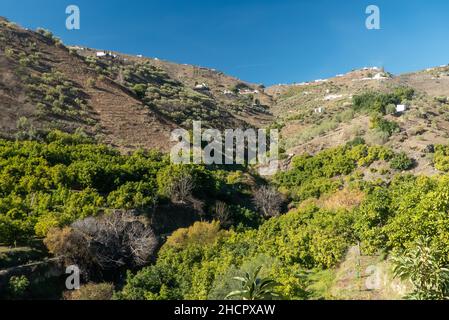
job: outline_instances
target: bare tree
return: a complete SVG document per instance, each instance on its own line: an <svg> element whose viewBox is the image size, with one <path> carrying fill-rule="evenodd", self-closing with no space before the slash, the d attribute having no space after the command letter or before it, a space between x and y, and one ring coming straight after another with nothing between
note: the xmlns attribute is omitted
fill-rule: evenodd
<svg viewBox="0 0 449 320"><path fill-rule="evenodd" d="M216 201L215 207L214 218L218 220L223 227L227 227L228 226L232 223L231 214L228 205L224 202L220 201Z"/></svg>
<svg viewBox="0 0 449 320"><path fill-rule="evenodd" d="M253 201L255 205L258 209L262 211L263 215L266 217L274 217L280 215L281 208L284 201L284 197L273 187L265 186L260 187L255 193Z"/></svg>
<svg viewBox="0 0 449 320"><path fill-rule="evenodd" d="M141 266L147 263L154 252L157 245L157 239L152 229L140 218L127 211L116 210L110 214L106 214L98 218L90 217L73 223L69 232L63 236L53 236L53 241L47 239L46 243L50 250L55 254L63 256L72 263L78 265L87 272L91 269L112 270L123 267L130 267Z"/></svg>
<svg viewBox="0 0 449 320"><path fill-rule="evenodd" d="M192 176L187 173L183 173L178 177L174 178L170 183L168 189L168 194L172 202L177 204L188 205L192 206L195 211L200 215L201 219L205 216L204 207L204 203L202 200L198 199L193 196L193 191L195 187L194 180Z"/></svg>
<svg viewBox="0 0 449 320"><path fill-rule="evenodd" d="M75 232L81 233L86 241L86 245L90 250L93 260L103 269L110 269L127 265L136 266L144 265L148 261L154 250L157 244L156 238L151 228L145 225L140 218L126 211L118 210L109 215L103 215L99 219L89 218L76 222L72 226Z"/></svg>
<svg viewBox="0 0 449 320"><path fill-rule="evenodd" d="M193 208L199 215L202 221L205 215L204 208L204 203L203 201L192 196L191 197L187 199L187 200Z"/></svg>
<svg viewBox="0 0 449 320"><path fill-rule="evenodd" d="M194 188L193 178L188 174L184 174L179 177L174 179L170 184L168 192L172 202L186 204L192 197L192 192Z"/></svg>

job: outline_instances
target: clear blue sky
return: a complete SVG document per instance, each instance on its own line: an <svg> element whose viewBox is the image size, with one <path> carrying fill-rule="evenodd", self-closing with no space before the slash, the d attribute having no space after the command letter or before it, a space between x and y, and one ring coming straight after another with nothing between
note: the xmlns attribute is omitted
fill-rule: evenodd
<svg viewBox="0 0 449 320"><path fill-rule="evenodd" d="M247 81L269 84L298 82L331 76L365 66L382 66L395 74L449 63L449 1L445 0L212 0L70 0L0 0L0 15L29 28L43 27L51 30L67 44L76 44L134 54L141 54L182 63L194 64L218 69ZM71 4L79 5L81 12L81 30L69 31L65 29L65 7ZM366 30L365 25L365 9L370 4L379 5L381 12L381 30Z"/></svg>

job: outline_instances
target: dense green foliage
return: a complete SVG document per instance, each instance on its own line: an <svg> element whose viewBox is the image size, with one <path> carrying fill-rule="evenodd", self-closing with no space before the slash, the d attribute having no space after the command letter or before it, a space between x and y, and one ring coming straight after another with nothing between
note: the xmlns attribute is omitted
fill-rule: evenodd
<svg viewBox="0 0 449 320"><path fill-rule="evenodd" d="M395 122L393 121L389 121L378 115L371 117L371 127L378 130L383 133L384 133L388 136L390 136L394 134L395 133L400 131L399 125Z"/></svg>
<svg viewBox="0 0 449 320"><path fill-rule="evenodd" d="M449 219L447 212L449 208L449 197L447 196L449 188L449 181L447 176L435 178L407 176L399 176L388 186L379 186L373 187L364 203L356 211L357 222L356 227L358 234L366 252L375 252L383 249L392 250L400 250L413 246L414 242L421 237L430 236L429 244L433 249L442 251L441 257L445 262L449 262L449 235L448 231Z"/></svg>
<svg viewBox="0 0 449 320"><path fill-rule="evenodd" d="M294 212L268 221L257 230L250 230L243 232L230 232L226 234L218 234L214 243L204 241L190 242L183 247L172 247L170 239L161 250L156 264L144 269L134 276L129 275L127 284L121 294L122 299L190 299L225 298L230 291L237 290L232 277L246 272L257 264L263 265L264 277L275 279L279 284L279 293L286 298L302 298L306 297L304 281L300 275L306 269L317 267L331 267L342 259L348 246L351 242L350 227L352 219L350 213L343 211L338 213L323 211L316 208L311 208L307 210Z"/></svg>
<svg viewBox="0 0 449 320"><path fill-rule="evenodd" d="M435 147L434 161L434 165L436 169L444 172L448 172L449 170L449 146L448 146L439 145Z"/></svg>
<svg viewBox="0 0 449 320"><path fill-rule="evenodd" d="M413 248L417 240L424 236L429 237L429 247L432 251L439 252L437 265L447 265L449 261L449 216L449 180L446 176L432 178L398 174L391 182L367 182L353 185L362 188L366 196L360 205L352 209L343 208L331 210L317 207L313 202L278 218L270 219L257 229L223 233L216 228L209 228L215 237L208 233L207 241L184 241L182 245L173 246L170 238L160 251L157 262L134 275L129 274L127 284L118 297L128 299L224 299L228 293L239 289L232 279L251 271L259 265L263 266L264 276L279 283L279 292L284 298L301 299L317 294L308 290L306 272L311 279L316 272L309 270L321 270L334 267L343 259L349 247L359 243L364 254L383 252L400 254L404 249ZM314 156L299 157L295 159L293 168L277 177L277 182L291 189L308 181L315 183L340 175L350 174L358 166L371 164L375 160L397 158L395 166L402 170L403 155L397 155L384 148L352 145L326 151ZM300 193L302 199L321 195Z"/></svg>
<svg viewBox="0 0 449 320"><path fill-rule="evenodd" d="M364 255L384 252L406 257L416 256L416 240L426 236L428 249L439 254L431 257L432 264L440 268L449 264L449 180L448 176L430 177L417 177L409 175L388 176L385 180L365 181L359 171L368 168L376 162L383 162L400 171L409 169L414 162L404 154L396 154L388 148L376 146L367 147L360 139L343 146L318 153L314 156L306 155L294 158L292 168L277 175L273 182L296 203L298 207L286 214L265 221L237 199L251 198L251 189L244 183L245 174L239 171L231 172L199 166L183 166L171 165L166 157L157 153L138 151L130 155L122 155L110 148L93 143L83 135L68 135L53 131L43 142L29 141L20 142L0 141L0 242L11 244L47 234L52 227L62 227L89 216L95 216L110 209L126 209L150 216L158 204L171 204L173 185L178 179L189 176L194 187L191 196L202 201L206 221L215 218L214 211L220 208L223 222L197 222L188 228L175 230L158 252L155 262L134 273L129 271L124 288L114 293L118 299L224 299L232 292L244 292L242 284L232 279L253 274L261 267L259 279L273 279L276 283L276 294L288 299L303 299L320 296L309 287L309 280L338 265L344 258L349 248L359 243ZM349 203L354 196L355 205L345 206L337 203L331 206L323 206L319 199L328 198L341 188L355 191L341 193ZM443 170L447 147L436 146L435 163ZM401 270L415 270L410 258ZM229 230L222 228L228 219L232 220ZM419 279L426 277L425 271L417 270Z"/></svg>
<svg viewBox="0 0 449 320"><path fill-rule="evenodd" d="M348 145L332 149L326 150L314 156L308 155L298 156L293 159L293 169L287 172L283 172L278 174L275 180L277 184L291 196L295 200L301 201L311 197L318 197L323 194L336 190L344 185L343 176L351 174L359 167L367 167L375 161L380 160L389 161L395 154L387 148L378 146L369 147L363 144L355 144L349 143Z"/></svg>
<svg viewBox="0 0 449 320"><path fill-rule="evenodd" d="M398 170L402 171L411 169L414 164L414 161L408 157L406 153L402 152L394 156L390 163L392 168Z"/></svg>
<svg viewBox="0 0 449 320"><path fill-rule="evenodd" d="M28 288L30 284L29 280L24 276L14 276L10 278L9 283L9 290L11 298L21 298L24 294Z"/></svg>
<svg viewBox="0 0 449 320"><path fill-rule="evenodd" d="M136 209L148 215L157 203L169 202L166 191L168 183L176 177L176 172L186 171L191 177L194 187L192 195L204 201L206 213L213 215L212 208L217 198L227 201L238 194L242 188L240 183L227 183L228 172L217 170L209 170L203 166L182 166L170 165L168 157L157 153L138 151L131 155L125 156L106 146L93 144L90 140L82 135L69 135L58 132L51 132L44 142L29 141L19 142L0 140L0 243L12 244L16 242L25 242L36 236L43 237L52 227L61 227L88 216L94 216L108 209ZM234 217L236 222L247 221L249 217Z"/></svg>
<svg viewBox="0 0 449 320"><path fill-rule="evenodd" d="M356 111L360 111L365 112L386 114L391 112L387 107L392 104L395 105L402 103L404 101L413 99L414 93L414 89L405 87L399 87L392 90L394 91L389 93L373 92L367 92L357 95L353 96L353 106Z"/></svg>
<svg viewBox="0 0 449 320"><path fill-rule="evenodd" d="M191 299L224 298L229 291L238 290L233 283L232 278L243 274L258 264L263 265L265 272L263 276L276 280L279 284L279 291L282 296L294 299L307 297L310 293L306 291L305 280L301 275L308 270L331 268L343 259L349 246L360 242L364 253L368 254L386 251L400 252L404 249L414 247L416 240L423 236L430 236L429 247L440 252L438 263L444 265L449 261L449 219L446 213L449 209L449 181L447 177L433 178L406 176L399 176L389 185L372 185L366 188L367 197L359 207L354 210L345 210L329 211L312 206L308 206L280 217L267 221L257 230L250 230L243 232L216 233L215 242L193 241L180 246L165 245L161 250L156 264L146 268L134 275L129 274L127 284L119 296L126 299Z"/></svg>
<svg viewBox="0 0 449 320"><path fill-rule="evenodd" d="M407 281L410 281L413 286L413 292L407 296L411 299L422 300L447 300L449 297L449 269L444 267L441 262L440 252L429 247L425 238L419 238L415 247L409 249L397 256L393 258L395 276Z"/></svg>

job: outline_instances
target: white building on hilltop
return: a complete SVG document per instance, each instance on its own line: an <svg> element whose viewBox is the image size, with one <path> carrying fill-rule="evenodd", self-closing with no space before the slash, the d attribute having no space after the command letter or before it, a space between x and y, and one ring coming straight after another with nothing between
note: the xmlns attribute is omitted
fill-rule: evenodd
<svg viewBox="0 0 449 320"><path fill-rule="evenodd" d="M199 84L196 84L194 88L194 89L199 90L209 90L209 86L208 88L207 84L203 83Z"/></svg>

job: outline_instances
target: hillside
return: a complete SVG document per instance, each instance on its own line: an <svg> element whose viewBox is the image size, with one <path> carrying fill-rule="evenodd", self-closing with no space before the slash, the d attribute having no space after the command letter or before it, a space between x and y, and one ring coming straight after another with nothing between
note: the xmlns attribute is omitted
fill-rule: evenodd
<svg viewBox="0 0 449 320"><path fill-rule="evenodd" d="M376 67L353 71L333 78L292 85L280 85L269 88L267 92L273 95L275 101L272 111L276 117L277 127L281 128L286 150L290 154L315 153L321 150L341 145L358 137L362 138L368 143L374 145L382 144L407 153L418 162L413 172L434 174L430 160L426 155L429 145L446 143L449 131L448 103L449 89L449 66L442 66L424 71L396 76ZM385 112L381 115L383 119L397 124L399 128L388 136L372 128L371 118L373 109L360 112L354 109L354 97L363 95L368 92L386 94L393 92L397 88L407 88L414 91L413 96L398 103L407 105L405 112Z"/></svg>
<svg viewBox="0 0 449 320"><path fill-rule="evenodd" d="M449 294L449 145L449 65L395 76L382 68L371 67L305 83L268 87L243 81L216 70L158 59L78 46L66 46L49 31L24 29L0 18L0 223L0 299L79 299L168 300L280 299L445 299ZM283 169L268 178L259 175L252 164L233 165L173 164L168 155L171 130L181 127L189 129L194 120L201 120L203 128L278 128L281 132ZM83 287L74 291L65 286L65 266L79 266ZM266 291L253 288L263 283L271 284Z"/></svg>
<svg viewBox="0 0 449 320"><path fill-rule="evenodd" d="M178 64L154 58L127 55L116 52L77 46L66 47L48 31L35 32L23 29L2 18L0 28L0 63L2 70L0 77L0 106L3 116L0 122L0 132L4 138L34 137L56 128L69 133L80 129L100 141L127 151L139 148L170 150L169 134L176 127L191 128L191 121L201 120L204 127L219 128L277 127L281 129L282 139L287 154L313 153L343 144L357 137L362 137L368 144L383 144L404 151L417 161L416 172L434 173L423 152L430 144L443 144L448 137L449 119L445 114L449 109L449 67L443 66L413 73L396 76L376 67L357 70L331 78L304 83L269 87L247 83L218 71L197 66ZM368 92L388 93L398 87L407 87L416 90L412 100L404 101L408 109L402 114L386 114L385 119L396 122L401 129L386 138L370 129L370 118L367 113L354 112L353 97Z"/></svg>
<svg viewBox="0 0 449 320"><path fill-rule="evenodd" d="M66 47L48 31L42 30L35 32L23 29L2 18L0 22L0 106L3 117L0 122L0 131L5 138L39 136L40 133L56 128L70 133L80 129L100 141L125 150L140 148L152 148L169 151L169 134L175 127L182 126L189 128L192 120L202 120L204 127L234 128L259 127L266 125L272 118L268 110L271 100L259 86L246 83L213 70L192 66L175 64L156 60L76 47ZM104 52L103 57L96 52Z"/></svg>

